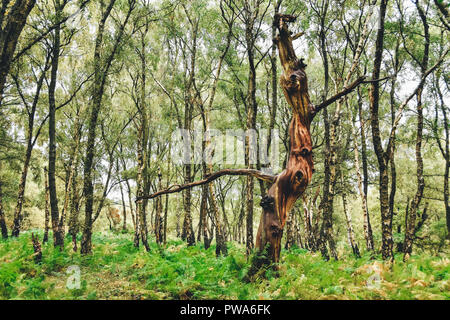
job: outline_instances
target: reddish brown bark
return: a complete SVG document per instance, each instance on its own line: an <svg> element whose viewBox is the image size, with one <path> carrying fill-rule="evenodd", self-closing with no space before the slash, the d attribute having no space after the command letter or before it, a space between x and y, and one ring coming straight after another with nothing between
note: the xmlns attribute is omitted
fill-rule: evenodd
<svg viewBox="0 0 450 320"><path fill-rule="evenodd" d="M289 212L298 198L305 190L311 180L314 167L312 155L312 146L310 128L312 106L309 98L305 65L302 59L297 58L292 45L293 40L286 23L296 21L294 16L276 14L274 20L280 34L274 39L278 47L280 60L283 68L283 72L280 81L286 100L293 110L293 114L289 129L290 141L290 150L286 169L276 177L275 181L268 191L266 196L260 201L263 210L256 240L256 245L261 252L268 244L268 255L270 260L277 263L279 259L283 229Z"/></svg>

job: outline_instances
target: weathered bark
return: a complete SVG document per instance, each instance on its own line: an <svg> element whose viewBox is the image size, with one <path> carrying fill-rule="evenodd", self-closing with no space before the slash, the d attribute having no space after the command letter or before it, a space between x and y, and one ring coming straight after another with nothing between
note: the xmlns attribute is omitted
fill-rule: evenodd
<svg viewBox="0 0 450 320"><path fill-rule="evenodd" d="M328 242L331 252L337 257L333 238L332 227L332 222L333 200L334 196L333 192L334 186L332 175L332 168L335 173L335 167L331 165L332 157L331 127L327 109L326 108L323 112L325 148L323 148L324 164L324 173L323 194L320 205L320 209L322 213L323 219L320 231L320 236L318 246L324 259L329 260L329 255L326 243ZM325 21L328 9L329 1L325 1L320 15L320 29L319 33L320 45L320 50L323 63L324 73L324 86L322 94L322 100L327 99L329 88L329 72L328 55L326 47L326 40Z"/></svg>
<svg viewBox="0 0 450 320"><path fill-rule="evenodd" d="M289 156L286 169L276 177L275 181L261 202L263 210L257 237L257 247L261 253L268 246L268 254L270 261L277 263L279 259L281 238L287 215L297 199L305 190L311 180L314 169L312 154L312 147L310 131L310 124L316 113L330 104L349 93L364 81L364 77L359 78L334 96L315 107L310 102L307 85L307 79L305 71L306 66L301 59L297 59L292 44L293 38L297 38L302 34L291 36L286 23L295 21L296 17L288 15L275 15L274 21L280 33L274 40L277 44L281 63L284 72L280 81L287 101L293 110L293 115L289 130L290 141Z"/></svg>

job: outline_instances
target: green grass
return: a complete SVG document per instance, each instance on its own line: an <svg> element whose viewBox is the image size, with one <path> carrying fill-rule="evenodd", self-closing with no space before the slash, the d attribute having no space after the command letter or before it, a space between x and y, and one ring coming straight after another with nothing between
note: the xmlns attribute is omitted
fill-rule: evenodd
<svg viewBox="0 0 450 320"><path fill-rule="evenodd" d="M380 259L374 259L366 253L359 260L348 254L338 261L324 261L319 255L297 248L282 252L278 275L270 269L266 271L265 278L249 283L243 281L249 267L242 245L229 244L229 256L216 258L214 246L205 251L201 244L189 248L182 241L171 241L160 249L155 243L151 243L151 253L134 248L131 234L98 233L93 235L93 253L87 257L73 252L68 238L65 251L54 250L51 242L42 246L43 259L39 265L34 263L30 232L23 232L20 237L0 241L0 299L450 299L450 261L447 257L413 256L408 263L402 262L402 256L398 254L392 269L385 267ZM79 286L68 288L74 278L73 273L68 272L70 265L80 269Z"/></svg>

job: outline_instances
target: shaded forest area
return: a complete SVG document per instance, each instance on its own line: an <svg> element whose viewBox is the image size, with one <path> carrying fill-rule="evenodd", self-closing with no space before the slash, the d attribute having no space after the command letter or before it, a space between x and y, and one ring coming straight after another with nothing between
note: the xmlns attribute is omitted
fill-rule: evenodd
<svg viewBox="0 0 450 320"><path fill-rule="evenodd" d="M450 223L449 185L450 151L448 44L450 27L449 4L443 0L306 0L185 0L50 0L2 0L0 12L0 215L0 298L151 298L318 299L322 297L352 299L448 299L450 290L449 259ZM83 287L61 289L63 281L54 275L74 264L82 267ZM109 277L123 278L124 291L116 294L102 291L98 265L107 267ZM287 283L299 283L290 289Z"/></svg>

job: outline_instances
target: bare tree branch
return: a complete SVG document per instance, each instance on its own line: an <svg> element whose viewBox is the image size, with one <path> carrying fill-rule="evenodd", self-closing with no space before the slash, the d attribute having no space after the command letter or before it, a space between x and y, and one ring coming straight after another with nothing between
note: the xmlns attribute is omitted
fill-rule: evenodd
<svg viewBox="0 0 450 320"><path fill-rule="evenodd" d="M224 175L250 175L258 179L269 182L274 182L277 176L267 174L262 172L258 170L250 169L223 169L207 176L205 179L182 185L175 184L171 186L166 189L159 191L150 195L145 195L141 197L136 197L136 202L141 200L154 198L164 194L175 193L190 188L202 185L213 181Z"/></svg>

